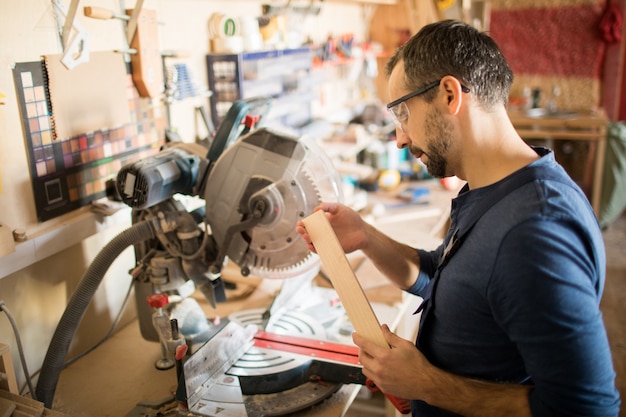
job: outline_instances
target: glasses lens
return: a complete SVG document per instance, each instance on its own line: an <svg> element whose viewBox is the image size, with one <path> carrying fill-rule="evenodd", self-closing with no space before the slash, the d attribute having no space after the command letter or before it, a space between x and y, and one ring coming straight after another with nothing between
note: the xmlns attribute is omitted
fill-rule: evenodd
<svg viewBox="0 0 626 417"><path fill-rule="evenodd" d="M389 109L391 115L393 120L397 126L401 127L401 124L407 120L409 116L409 110L405 102L401 102Z"/></svg>

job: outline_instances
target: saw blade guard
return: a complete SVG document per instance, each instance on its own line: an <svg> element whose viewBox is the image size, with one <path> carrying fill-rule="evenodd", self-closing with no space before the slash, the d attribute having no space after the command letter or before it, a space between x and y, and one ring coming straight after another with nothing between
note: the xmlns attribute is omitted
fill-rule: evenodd
<svg viewBox="0 0 626 417"><path fill-rule="evenodd" d="M304 241L295 230L297 222L310 214L322 201L339 202L343 201L340 177L329 158L312 138L299 138L267 128L260 128L243 136L226 149L211 169L205 190L206 219L220 252L239 266L243 275L251 274L259 277L283 279L318 271L320 264L318 256L309 251Z"/></svg>

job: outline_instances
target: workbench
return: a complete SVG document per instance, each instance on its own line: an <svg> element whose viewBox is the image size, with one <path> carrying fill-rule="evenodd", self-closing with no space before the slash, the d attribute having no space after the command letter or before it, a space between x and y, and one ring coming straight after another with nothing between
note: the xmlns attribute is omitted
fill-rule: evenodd
<svg viewBox="0 0 626 417"><path fill-rule="evenodd" d="M171 397L176 388L176 369L158 371L153 364L161 357L161 350L157 343L144 340L140 333L138 321L134 320L123 327L102 345L61 372L52 409L63 413L69 417L125 417L139 402L154 402ZM442 239L435 233L447 214L451 199L457 192L443 189L436 180L401 185L399 190L371 194L377 208L374 212L365 215L367 220L389 235L408 244L425 248L435 248ZM409 340L414 340L419 317L411 315L421 300L417 297L404 293L389 283L363 255L357 252L348 256L351 263L358 266L355 272L380 322L389 324L399 335ZM240 276L237 266L229 265L224 269L224 279L238 283L240 294L218 305L214 311L200 294L192 296L200 303L208 318L225 317L234 312L246 309L268 308L281 285L281 281ZM339 417L345 414L360 390L361 385L344 385L326 401L293 415L297 417ZM402 204L395 196L408 185L426 187L431 191L425 201ZM317 286L330 288L329 282L323 280L323 272L312 281Z"/></svg>
<svg viewBox="0 0 626 417"><path fill-rule="evenodd" d="M588 141L590 145L590 150L587 160L587 170L593 172L589 199L596 215L599 215L605 152L606 152L606 137L608 120L606 114L602 109L590 111L579 111L573 112L565 111L553 113L543 112L539 109L531 109L527 111L517 110L509 111L509 116L513 125L524 140L532 140L537 139L550 141L555 140ZM537 110L536 114L531 111Z"/></svg>

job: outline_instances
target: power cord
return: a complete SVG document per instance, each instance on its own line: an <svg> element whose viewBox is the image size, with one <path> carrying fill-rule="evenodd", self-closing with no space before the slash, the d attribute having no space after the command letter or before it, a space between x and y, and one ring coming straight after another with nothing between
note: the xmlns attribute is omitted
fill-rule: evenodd
<svg viewBox="0 0 626 417"><path fill-rule="evenodd" d="M0 311L3 311L6 315L13 329L23 370L26 381L30 390L31 396L34 400L37 400L34 388L29 374L21 341L21 338L14 319L12 315L6 306L4 301L0 299Z"/></svg>
<svg viewBox="0 0 626 417"><path fill-rule="evenodd" d="M4 311L8 318L14 331L16 341L27 385L30 391L31 397L35 400L37 400L35 390L32 381L32 377L28 371L22 346L20 335L12 315L6 306L4 301L0 299L0 311ZM129 300L133 285L133 281L132 279L121 307L113 323L108 331L103 338L90 348L84 352L71 359L64 363L64 368L70 365L94 350L107 340L108 340L118 326ZM38 370L33 376L37 375L39 372Z"/></svg>

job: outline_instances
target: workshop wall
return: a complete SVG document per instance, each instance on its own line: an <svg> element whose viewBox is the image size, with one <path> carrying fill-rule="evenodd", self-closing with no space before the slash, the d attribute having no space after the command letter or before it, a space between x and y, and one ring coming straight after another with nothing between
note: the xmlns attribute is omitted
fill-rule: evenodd
<svg viewBox="0 0 626 417"><path fill-rule="evenodd" d="M547 107L550 100L554 100L558 109L565 110L588 110L598 108L601 100L601 85L607 45L615 41L604 35L603 17L606 12L606 0L560 0L556 1L538 0L493 0L492 7L490 33L501 47L515 74L515 80L511 94L512 98L524 99L526 90L536 90L540 92L539 107ZM556 86L558 90L557 95L552 94Z"/></svg>
<svg viewBox="0 0 626 417"><path fill-rule="evenodd" d="M510 98L511 107L537 107L559 112L588 112L604 107L610 119L614 113L605 107L609 100L604 95L611 94L618 79L609 77L604 66L613 61L606 59L609 47L618 42L623 28L610 24L612 10L608 6L607 0L518 0L493 0L490 24L490 34L499 44L515 75ZM553 148L557 159L586 192L590 193L593 175L593 163L589 162L593 151L589 141L567 141L551 142L547 137L546 140L538 140L533 143Z"/></svg>
<svg viewBox="0 0 626 417"><path fill-rule="evenodd" d="M0 230L22 229L29 239L41 235L49 236L53 246L56 233L63 239L61 231L76 222L76 216L72 213L44 222L38 222L35 208L20 116L11 68L14 63L38 61L42 55L62 53L57 33L52 0L0 0ZM110 226L79 243L66 246L62 240L57 243L64 249L29 266L0 278L0 298L14 317L19 328L30 372L34 373L40 368L55 327L70 297L88 266L104 245L130 225L130 218ZM208 21L213 13L218 12L235 16L257 16L261 14L261 1L243 0L146 0L142 7L157 11L160 49L186 52L183 60L199 84L207 85L205 56L209 49ZM121 307L130 283L128 271L134 264L134 256L130 247L111 266L89 308L69 353L69 358L85 350L105 335ZM330 35L351 32L359 42L364 38L368 5L346 2L325 2L319 14L303 16L288 24L316 42L322 42ZM89 35L90 51L109 51L125 48L122 24L119 20L99 20L86 18L82 11L84 6L104 7L119 12L121 0L83 0L79 6L77 20ZM194 141L194 107L207 98L194 98L172 106L172 123L185 141ZM23 386L25 382L12 329L8 321L0 313L0 342L10 345L19 385ZM126 323L136 315L132 297L121 324ZM125 8L133 8L134 2L128 1ZM0 257L0 263L7 262L7 258ZM69 91L73 88L72 84L65 86ZM67 6L69 1L59 1Z"/></svg>

